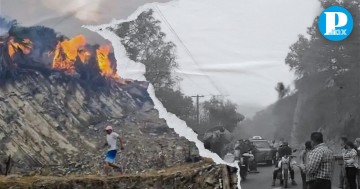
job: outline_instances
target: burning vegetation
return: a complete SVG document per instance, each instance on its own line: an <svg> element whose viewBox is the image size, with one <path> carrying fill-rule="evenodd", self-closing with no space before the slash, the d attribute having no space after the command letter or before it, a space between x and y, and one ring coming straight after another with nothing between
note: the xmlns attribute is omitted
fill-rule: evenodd
<svg viewBox="0 0 360 189"><path fill-rule="evenodd" d="M96 55L98 64L101 71L101 75L105 77L118 78L119 78L118 74L114 72L112 68L111 67L111 63L108 57L110 50L110 46L102 46L96 50Z"/></svg>
<svg viewBox="0 0 360 189"><path fill-rule="evenodd" d="M111 45L91 45L86 42L86 38L82 35L78 35L70 39L58 34L52 29L40 26L28 27L22 27L17 25L15 21L10 21L4 18L0 18L0 22L8 22L8 24L0 24L1 35L0 38L0 78L3 80L14 77L22 70L31 69L46 73L59 72L71 77L75 77L85 80L89 80L102 83L106 81L115 81L119 83L124 82L116 72L116 63L114 55L111 51Z"/></svg>
<svg viewBox="0 0 360 189"><path fill-rule="evenodd" d="M8 53L11 58L13 58L15 53L19 50L21 50L21 52L25 54L29 54L31 50L32 46L32 42L28 39L24 39L20 42L15 42L14 37L10 36L8 42Z"/></svg>
<svg viewBox="0 0 360 189"><path fill-rule="evenodd" d="M78 56L81 60L84 60L84 53L82 53L81 59L79 55L80 50L79 52L80 47L84 47L86 43L85 37L81 35L79 35L69 40L59 41L58 43L55 50L52 66L53 69L63 70L72 76L75 72L75 62Z"/></svg>

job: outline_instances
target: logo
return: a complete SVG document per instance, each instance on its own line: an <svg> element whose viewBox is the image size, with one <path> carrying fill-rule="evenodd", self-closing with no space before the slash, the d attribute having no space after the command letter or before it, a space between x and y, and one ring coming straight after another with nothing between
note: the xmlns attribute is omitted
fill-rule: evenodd
<svg viewBox="0 0 360 189"><path fill-rule="evenodd" d="M333 41L340 41L346 39L351 33L353 29L353 20L352 16L349 11L348 12L345 8L338 6L331 6L323 11L320 16L318 22L319 29L321 34L327 39Z"/></svg>

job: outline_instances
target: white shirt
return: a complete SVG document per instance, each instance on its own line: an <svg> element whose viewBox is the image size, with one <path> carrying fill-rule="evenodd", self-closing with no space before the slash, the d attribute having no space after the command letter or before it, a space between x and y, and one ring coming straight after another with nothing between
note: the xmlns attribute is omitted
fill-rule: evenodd
<svg viewBox="0 0 360 189"><path fill-rule="evenodd" d="M107 134L106 138L107 140L107 144L111 147L107 150L109 151L118 149L117 148L116 146L117 142L118 138L119 138L119 134L118 134L114 132L110 133L112 134Z"/></svg>

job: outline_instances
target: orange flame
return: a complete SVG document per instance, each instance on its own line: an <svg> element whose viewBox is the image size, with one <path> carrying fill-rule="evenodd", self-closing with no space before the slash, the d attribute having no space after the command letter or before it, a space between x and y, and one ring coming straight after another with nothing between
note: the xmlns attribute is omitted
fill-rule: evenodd
<svg viewBox="0 0 360 189"><path fill-rule="evenodd" d="M85 49L81 49L78 51L78 55L82 63L87 63L89 60L91 56L91 53L89 52Z"/></svg>
<svg viewBox="0 0 360 189"><path fill-rule="evenodd" d="M78 49L81 47L85 46L86 42L85 37L81 35L79 35L69 40L65 40L61 42L58 42L57 46L56 47L52 67L54 69L64 70L71 75L75 73L75 68L74 64L79 53ZM84 56L79 56L80 59L85 61L85 53Z"/></svg>
<svg viewBox="0 0 360 189"><path fill-rule="evenodd" d="M101 46L96 50L96 54L98 65L100 69L101 73L102 76L109 77L116 79L116 78L120 78L118 74L114 72L114 71L111 67L111 63L108 57L110 51L110 47L108 46Z"/></svg>
<svg viewBox="0 0 360 189"><path fill-rule="evenodd" d="M32 42L28 39L23 39L22 43L19 43L15 42L13 37L11 37L8 42L8 53L12 59L19 48L24 54L29 54L32 48Z"/></svg>

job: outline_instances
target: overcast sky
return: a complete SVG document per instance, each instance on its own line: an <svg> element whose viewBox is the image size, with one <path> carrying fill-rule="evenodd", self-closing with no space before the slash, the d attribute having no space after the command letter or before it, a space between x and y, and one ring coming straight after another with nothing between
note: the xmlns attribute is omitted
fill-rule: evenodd
<svg viewBox="0 0 360 189"><path fill-rule="evenodd" d="M90 43L102 43L104 39L97 34L81 27L83 25L93 24L94 25L106 23L110 22L113 19L121 19L126 18L130 15L137 9L145 4L153 2L168 2L171 0L0 0L0 14L5 15L17 20L21 24L26 26L37 25L42 25L53 28L57 31L69 37L79 34L84 34Z"/></svg>
<svg viewBox="0 0 360 189"><path fill-rule="evenodd" d="M163 28L167 29L168 37L178 45L178 54L181 70L186 76L182 74L184 79L182 87L186 94L193 95L197 94L214 95L223 94L240 105L239 109L250 116L257 110L276 101L278 95L274 89L279 80L289 85L294 80L294 76L284 62L289 46L297 40L298 34L305 34L307 27L311 26L314 19L321 11L319 2L315 0L230 0L223 1L219 0L180 0L160 5L159 9L194 58L195 62L190 58L182 44L170 30L168 25L163 24Z"/></svg>
<svg viewBox="0 0 360 189"><path fill-rule="evenodd" d="M229 95L225 97L239 104L239 110L247 115L251 115L256 111L276 101L277 95L274 89L277 82L281 81L287 84L291 84L294 77L284 62L289 46L296 41L298 34L305 34L307 27L311 25L315 17L321 13L320 6L317 0L178 0L170 2L165 0L33 0L0 0L0 14L9 16L17 20L24 25L30 25L41 24L52 28L66 35L71 36L81 33L85 34L90 41L99 43L103 40L100 36L81 27L82 24L100 24L110 22L113 18L120 19L126 18L140 6L152 2L163 2L158 7L160 11L155 12L155 16L163 22L163 31L168 34L168 39L177 44L178 48L178 60L180 68L177 74L183 78L181 85L182 90L188 95ZM166 19L170 25L165 24L160 12ZM194 60L185 51L186 46ZM178 35L179 40L173 31Z"/></svg>

